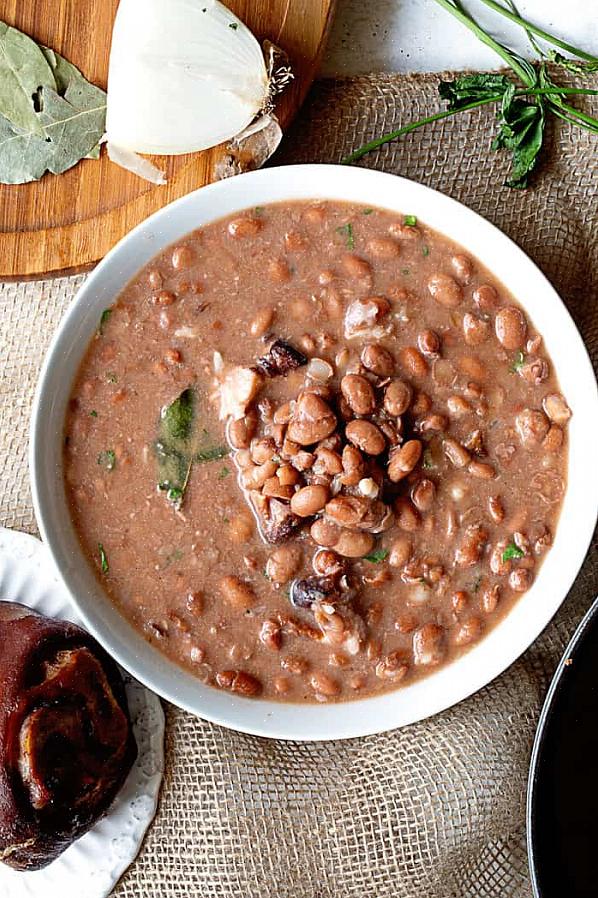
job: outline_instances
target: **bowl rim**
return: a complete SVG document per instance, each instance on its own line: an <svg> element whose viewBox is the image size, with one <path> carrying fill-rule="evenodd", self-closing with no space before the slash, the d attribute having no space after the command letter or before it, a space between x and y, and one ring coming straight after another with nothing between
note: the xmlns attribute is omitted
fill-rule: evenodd
<svg viewBox="0 0 598 898"><path fill-rule="evenodd" d="M166 238L168 227L194 209L212 204L211 213L192 227L218 220L237 211L281 200L322 200L357 202L403 212L394 196L408 197L415 212L423 206L435 215L463 221L474 244L485 235L496 250L517 263L551 308L575 353L575 373L587 394L584 405L594 406L593 420L598 421L598 389L588 353L568 310L544 274L516 244L491 223L461 203L433 189L398 176L359 167L311 164L262 169L203 187L162 208L132 230L102 260L77 293L53 337L39 376L32 412L29 460L33 502L39 529L67 589L90 631L127 671L168 701L208 721L253 735L300 741L315 741L371 735L416 722L444 710L472 695L509 667L540 634L561 605L585 558L598 513L598 471L591 473L576 520L577 538L563 558L565 571L555 568L550 579L544 573L564 527L559 523L554 546L533 585L486 637L456 660L415 683L381 695L332 704L296 704L244 699L207 687L144 640L103 595L98 581L95 590L82 570L83 552L68 554L63 542L73 538L52 521L60 498L49 482L59 469L44 472L51 415L58 397L70 394L72 379L54 394L55 373L72 350L80 362L93 331L75 353L71 348L76 322L104 295L114 301L130 277L125 277L117 290L105 289L110 280L128 269L131 278L157 253L194 228L174 229L178 236ZM534 608L530 601L540 582L551 585L549 600ZM479 258L480 253L455 236L450 227L429 225ZM393 198L390 203L355 199L354 194L369 195L369 191ZM132 269L131 253L136 247L143 258ZM562 516L571 489L571 465ZM487 646L486 657L481 661L479 647ZM222 213L223 200L234 206ZM515 292L516 298L527 311L525 301ZM497 637L510 630L510 639ZM518 627L506 623L517 617ZM483 258L482 262L494 272L494 267ZM463 671L458 683L455 671ZM429 215L420 217L429 224Z"/></svg>

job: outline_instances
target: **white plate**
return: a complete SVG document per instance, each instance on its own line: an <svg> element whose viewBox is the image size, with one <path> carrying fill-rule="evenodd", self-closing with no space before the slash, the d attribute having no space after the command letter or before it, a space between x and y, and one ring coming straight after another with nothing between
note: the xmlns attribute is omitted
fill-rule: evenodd
<svg viewBox="0 0 598 898"><path fill-rule="evenodd" d="M123 788L106 816L51 864L40 871L18 872L0 863L0 898L106 898L127 868L136 857L148 827L155 815L164 763L164 716L159 698L125 674L126 690L139 756ZM74 608L47 552L41 542L28 535L0 528L0 596L2 600L19 602L49 617L69 620L81 625L81 618Z"/></svg>
<svg viewBox="0 0 598 898"><path fill-rule="evenodd" d="M313 740L360 736L398 727L437 713L480 689L512 663L542 631L563 601L583 561L594 529L598 504L598 466L593 463L598 443L598 398L594 376L585 347L566 308L544 275L511 240L480 216L450 198L406 179L368 169L322 165L304 165L267 169L231 178L198 190L158 212L130 233L101 263L87 281L60 325L43 367L33 411L30 463L34 503L39 526L70 592L90 630L122 666L168 700L204 718L241 731L282 739ZM241 210L277 201L315 199L343 200L411 214L459 244L489 268L522 304L545 340L573 415L569 429L569 482L554 543L532 587L490 633L462 657L428 677L390 693L358 701L327 705L298 705L246 699L205 686L146 642L110 603L81 551L67 508L62 472L63 422L74 377L103 310L113 303L125 285L159 252L197 227Z"/></svg>

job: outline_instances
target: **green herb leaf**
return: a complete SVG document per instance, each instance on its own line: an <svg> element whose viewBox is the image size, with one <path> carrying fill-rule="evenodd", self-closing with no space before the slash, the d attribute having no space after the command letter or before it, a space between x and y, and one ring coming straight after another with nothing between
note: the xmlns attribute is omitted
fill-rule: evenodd
<svg viewBox="0 0 598 898"><path fill-rule="evenodd" d="M404 225L409 227L413 227L417 226L417 217L414 215L405 215L404 218Z"/></svg>
<svg viewBox="0 0 598 898"><path fill-rule="evenodd" d="M362 210L362 214L367 215L369 215L373 213L373 208L367 208Z"/></svg>
<svg viewBox="0 0 598 898"><path fill-rule="evenodd" d="M106 380L111 383L117 383L118 381L118 377L116 373L114 372L106 372Z"/></svg>
<svg viewBox="0 0 598 898"><path fill-rule="evenodd" d="M403 268L402 270L401 268L401 273L405 276L409 276L410 274L410 269L408 268Z"/></svg>
<svg viewBox="0 0 598 898"><path fill-rule="evenodd" d="M512 155L511 175L505 186L524 190L528 185L529 176L536 166L543 141L545 122L544 106L540 98L537 102L528 102L515 98L515 86L511 84L505 92L501 106L500 125L499 132L492 145L493 150L504 148L511 151Z"/></svg>
<svg viewBox="0 0 598 898"><path fill-rule="evenodd" d="M525 356L523 352L519 351L516 355L514 360L512 364L510 365L509 370L512 373L517 373L523 366L525 362Z"/></svg>
<svg viewBox="0 0 598 898"><path fill-rule="evenodd" d="M197 463L207 463L222 459L230 455L230 449L225 446L217 446L214 447L198 451L194 459Z"/></svg>
<svg viewBox="0 0 598 898"><path fill-rule="evenodd" d="M238 28L238 23L236 23L232 22L234 23L229 23L229 26L227 26L233 30L237 30Z"/></svg>
<svg viewBox="0 0 598 898"><path fill-rule="evenodd" d="M59 175L87 156L96 156L99 143L105 131L106 107L106 94L86 80L76 67L51 50L39 47L24 35L0 22L0 127L0 182L10 184L26 183L40 178L48 171ZM20 98L25 86L30 87L31 77L37 83L28 95L29 108L24 107ZM23 77L21 82L15 83L14 65L22 64ZM2 64L6 65L6 52L11 60L7 68L2 70ZM15 96L19 97L17 109L14 104Z"/></svg>
<svg viewBox="0 0 598 898"><path fill-rule="evenodd" d="M226 457L231 453L227 446L209 446L210 435L208 431L201 426L201 397L196 389L190 387L185 390L171 403L162 409L158 427L158 436L154 446L158 467L158 488L166 493L167 500L178 509L183 502L194 463L209 463Z"/></svg>
<svg viewBox="0 0 598 898"><path fill-rule="evenodd" d="M548 58L552 63L561 67L569 72L583 77L594 73L598 71L598 60L592 61L580 61L571 59L554 50L548 51Z"/></svg>
<svg viewBox="0 0 598 898"><path fill-rule="evenodd" d="M116 465L116 456L114 450L105 450L99 453L97 460L98 465L104 467L109 471L113 471Z"/></svg>
<svg viewBox="0 0 598 898"><path fill-rule="evenodd" d="M109 565L104 547L101 543L98 543L98 548L100 563L101 572L106 575L109 571Z"/></svg>
<svg viewBox="0 0 598 898"><path fill-rule="evenodd" d="M491 97L502 96L508 87L512 83L505 75L488 73L465 75L450 81L441 80L438 89L441 98L448 103L448 110L457 111L472 102L484 101Z"/></svg>
<svg viewBox="0 0 598 898"><path fill-rule="evenodd" d="M96 410L91 410L89 414L90 414L91 417L96 418L98 417L98 414Z"/></svg>
<svg viewBox="0 0 598 898"><path fill-rule="evenodd" d="M514 542L508 544L506 548L502 554L502 561L506 562L512 559L518 559L523 557L524 553Z"/></svg>
<svg viewBox="0 0 598 898"><path fill-rule="evenodd" d="M373 563L377 564L383 562L389 555L389 551L385 549L381 549L375 551L368 555L364 556L364 560Z"/></svg>
<svg viewBox="0 0 598 898"><path fill-rule="evenodd" d="M218 480L222 480L226 478L230 473L230 469L225 466L219 471L218 476Z"/></svg>
<svg viewBox="0 0 598 898"><path fill-rule="evenodd" d="M349 222L341 226L337 227L337 232L345 236L346 240L346 244L347 248L353 250L355 246L354 236L352 223Z"/></svg>
<svg viewBox="0 0 598 898"><path fill-rule="evenodd" d="M100 335L104 335L104 329L110 318L112 314L112 309L107 307L102 313L100 320L99 331Z"/></svg>
<svg viewBox="0 0 598 898"><path fill-rule="evenodd" d="M430 250L428 246L426 245L425 244L422 248L422 254L424 257L428 257L430 254Z"/></svg>

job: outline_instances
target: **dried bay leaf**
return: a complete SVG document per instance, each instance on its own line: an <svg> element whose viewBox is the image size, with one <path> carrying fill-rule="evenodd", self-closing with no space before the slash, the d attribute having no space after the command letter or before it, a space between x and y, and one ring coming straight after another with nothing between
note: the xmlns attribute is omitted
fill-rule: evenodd
<svg viewBox="0 0 598 898"><path fill-rule="evenodd" d="M47 172L61 174L84 158L99 159L100 143L105 131L106 107L106 95L104 91L87 81L77 68L53 50L38 46L30 38L0 22L0 183L19 184L39 179ZM28 96L29 110L23 114L24 107L21 103L16 116L13 101L15 94L15 80L21 86L16 94L20 100L43 75L44 79ZM1 79L6 72L13 72L12 82Z"/></svg>
<svg viewBox="0 0 598 898"><path fill-rule="evenodd" d="M41 49L33 40L23 33L0 21L0 114L17 128L41 135L42 127L36 116L36 99L40 89L56 90L56 83L51 67Z"/></svg>

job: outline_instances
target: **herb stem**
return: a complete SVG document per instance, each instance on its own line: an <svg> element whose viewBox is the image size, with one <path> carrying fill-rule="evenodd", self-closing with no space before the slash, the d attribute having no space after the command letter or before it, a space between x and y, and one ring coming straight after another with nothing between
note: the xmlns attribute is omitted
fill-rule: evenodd
<svg viewBox="0 0 598 898"><path fill-rule="evenodd" d="M582 60L589 62L598 62L598 58L558 38L550 33L526 20L516 13L506 8L495 0L481 0L485 5L506 18L512 21L551 44L560 48ZM445 6L444 0L435 0Z"/></svg>
<svg viewBox="0 0 598 898"><path fill-rule="evenodd" d="M498 102L503 98L500 94L495 96L467 104L461 107L457 110L445 110L404 126L396 130L371 141L342 159L340 164L347 165L351 164L376 149L423 126L427 125L460 113L461 112Z"/></svg>
<svg viewBox="0 0 598 898"><path fill-rule="evenodd" d="M467 104L456 110L445 110L404 126L392 132L370 141L341 160L341 164L346 165L352 164L371 152L392 141L416 130L421 127L463 112L502 101L502 95L496 95L485 99ZM516 91L516 96L546 96L562 94L575 95L581 94L598 95L598 90L577 88L541 87L539 88L524 88ZM589 130L593 131L597 121L570 107L566 107L568 111L572 111L577 115L583 116L588 119ZM563 114L558 116L574 124L578 123ZM557 114L553 104L551 104L551 109ZM563 109L560 105L558 108Z"/></svg>
<svg viewBox="0 0 598 898"><path fill-rule="evenodd" d="M513 70L525 85L532 86L533 82L529 70L506 48L488 34L477 24L473 18L451 0L435 0L436 3L446 10L477 36L479 40L495 51ZM507 14L507 10L499 6L503 13Z"/></svg>

